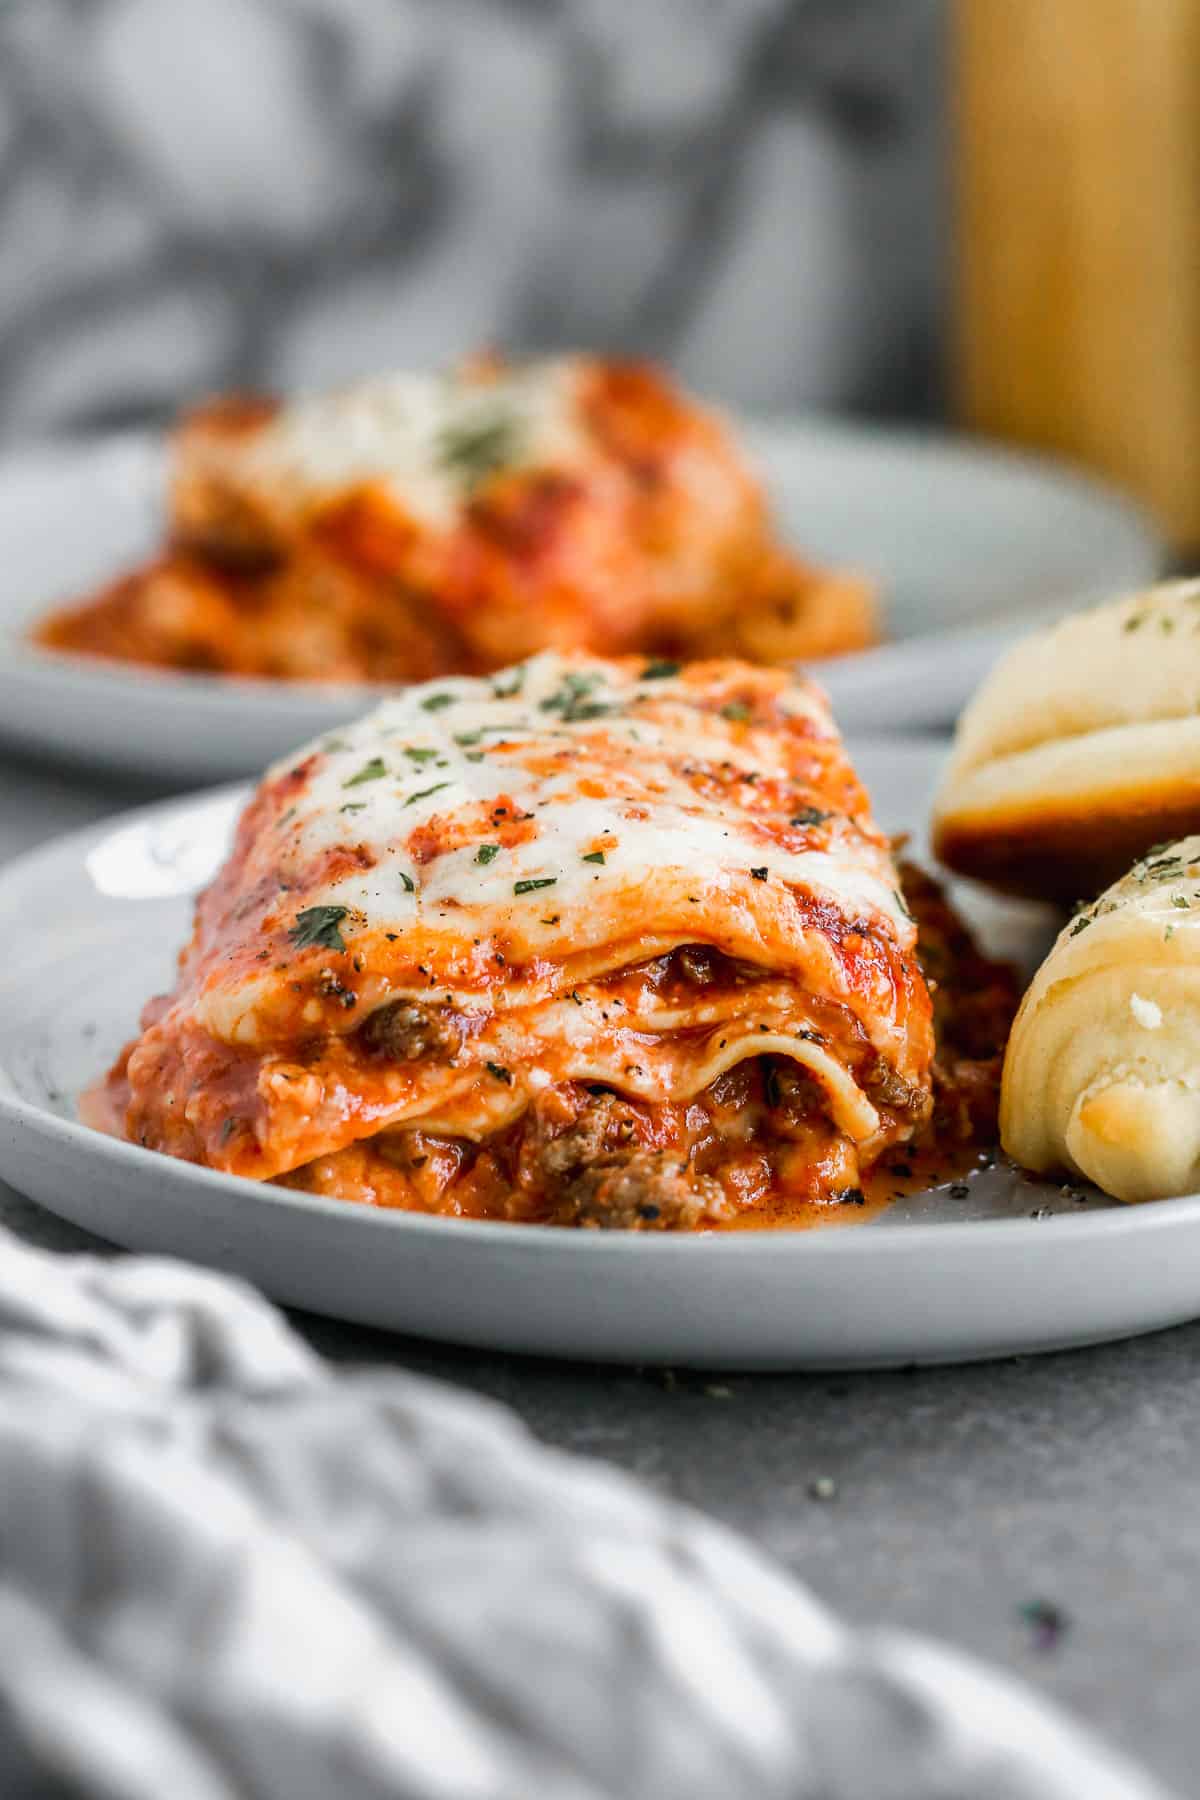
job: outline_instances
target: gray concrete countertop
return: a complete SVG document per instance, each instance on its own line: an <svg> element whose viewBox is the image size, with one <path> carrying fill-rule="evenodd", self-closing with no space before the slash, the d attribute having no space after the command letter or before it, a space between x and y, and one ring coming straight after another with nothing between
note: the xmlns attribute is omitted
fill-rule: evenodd
<svg viewBox="0 0 1200 1800"><path fill-rule="evenodd" d="M605 1369L459 1352L302 1317L297 1322L316 1347L337 1360L397 1364L464 1385L512 1406L544 1441L607 1460L743 1529L852 1621L927 1631L1011 1669L1141 1760L1183 1795L1200 1792L1200 1708L1194 1700L1200 1568L1200 1414L1200 1324L1098 1349L968 1367L840 1376L709 1376ZM65 830L155 796L154 789L74 778L0 759L0 861ZM62 1251L96 1244L0 1186L0 1219L31 1241ZM1038 1629L1023 1610L1038 1603L1060 1609L1062 1630Z"/></svg>

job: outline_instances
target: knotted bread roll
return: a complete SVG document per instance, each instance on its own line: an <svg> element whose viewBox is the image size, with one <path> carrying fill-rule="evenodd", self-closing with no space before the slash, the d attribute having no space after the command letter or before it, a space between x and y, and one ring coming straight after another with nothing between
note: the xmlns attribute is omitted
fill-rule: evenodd
<svg viewBox="0 0 1200 1800"><path fill-rule="evenodd" d="M1000 661L970 703L960 722L954 753L935 806L933 846L946 866L1012 893L1070 902L1093 895L1155 842L1200 829L1200 581L1168 583L1069 617L1017 645Z"/></svg>
<svg viewBox="0 0 1200 1800"><path fill-rule="evenodd" d="M1017 1162L1037 1172L1064 1169L1086 1177L1119 1199L1133 1202L1200 1191L1200 835L1156 848L1063 929L1025 996L1010 1039L1005 1062L1000 1115L1002 1146Z"/></svg>

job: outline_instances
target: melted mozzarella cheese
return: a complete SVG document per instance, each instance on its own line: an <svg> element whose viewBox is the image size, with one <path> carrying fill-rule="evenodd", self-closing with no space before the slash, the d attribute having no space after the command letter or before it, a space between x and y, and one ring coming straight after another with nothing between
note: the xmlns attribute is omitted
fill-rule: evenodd
<svg viewBox="0 0 1200 1800"><path fill-rule="evenodd" d="M489 381L418 373L397 373L328 394L305 397L291 403L240 448L225 451L241 461L244 476L282 502L304 507L340 491L369 483L382 487L408 515L433 528L450 527L470 490L476 466L471 444L487 453L489 437L504 468L577 467L590 449L576 404L581 365L564 359L521 366Z"/></svg>
<svg viewBox="0 0 1200 1800"><path fill-rule="evenodd" d="M849 1000L845 971L808 909L823 904L848 927L880 928L903 952L912 950L916 931L900 900L887 847L865 822L832 811L798 848L780 841L780 813L760 802L765 783L778 779L793 794L796 741L772 724L754 726L743 701L722 716L723 679L735 696L749 675L783 711L807 721L816 780L832 760L834 788L848 770L823 697L807 683L734 664L712 666L718 674L635 679L622 666L545 654L491 679L457 678L408 689L353 726L272 770L287 794L286 811L252 844L242 882L267 897L237 919L242 944L254 943L275 908L276 929L311 908L343 909L347 948L368 947L350 1010L308 993L304 1028L348 1032L368 1011L402 995L422 997L432 983L457 1005L512 1009L535 997L698 940L716 944L733 958L770 968L816 957L815 984ZM196 1012L204 1027L226 1043L268 1044L294 1007L296 956L256 955L252 967L216 956L200 983ZM321 951L301 952L320 971Z"/></svg>
<svg viewBox="0 0 1200 1800"><path fill-rule="evenodd" d="M584 932L588 913L616 891L640 890L642 916L653 921L651 898L659 877L694 873L697 889L745 884L749 869L766 865L769 877L824 895L848 915L883 917L906 947L914 938L884 858L866 853L858 832L832 827L827 848L765 851L752 814L739 806L699 801L693 784L675 771L681 762L713 759L753 780L771 775L771 735L763 732L735 740L722 720L696 712L675 680L649 680L616 690L600 665L580 707L612 707L599 718L572 719L546 707L584 665L547 653L490 681L462 678L427 684L396 697L325 745L299 812L290 858L302 863L350 837L370 850L375 866L332 882L312 896L312 904L342 904L375 926L399 929L445 905L483 910L494 920L518 913L523 934L536 936L533 913L567 913ZM412 855L413 832L430 821L466 814L479 821L462 844L423 864ZM597 792L596 770L580 742L602 723L605 742L626 752L611 790ZM833 729L818 691L805 685L784 690L784 709ZM495 841L515 817L532 827L529 837L480 863L479 845ZM553 882L515 895L517 883ZM507 799L504 817L493 821L489 810ZM655 702L655 717L639 710L639 700ZM380 764L385 773L357 779ZM602 846L603 863L587 861ZM697 735L708 722L710 744Z"/></svg>

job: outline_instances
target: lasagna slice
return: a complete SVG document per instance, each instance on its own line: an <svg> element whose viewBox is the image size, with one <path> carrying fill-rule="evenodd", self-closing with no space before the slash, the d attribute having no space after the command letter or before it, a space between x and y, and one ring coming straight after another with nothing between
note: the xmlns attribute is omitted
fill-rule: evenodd
<svg viewBox="0 0 1200 1800"><path fill-rule="evenodd" d="M185 419L172 440L166 553L86 602L51 615L36 634L45 646L175 667L281 678L418 680L442 673L482 673L543 649L700 655L741 654L770 664L854 649L873 637L873 599L862 581L813 570L785 550L774 535L761 486L724 423L646 366L575 357L512 366L481 359L450 375L399 374L288 403L245 397L216 401Z"/></svg>
<svg viewBox="0 0 1200 1800"><path fill-rule="evenodd" d="M546 653L491 678L454 678L409 689L339 735L313 744L270 772L243 814L228 864L201 897L174 993L149 1003L140 1035L107 1078L108 1102L130 1140L217 1169L354 1200L437 1213L565 1224L690 1228L862 1197L863 1176L888 1149L914 1138L931 1108L932 1009L895 867L819 691L800 679L733 661L593 660Z"/></svg>

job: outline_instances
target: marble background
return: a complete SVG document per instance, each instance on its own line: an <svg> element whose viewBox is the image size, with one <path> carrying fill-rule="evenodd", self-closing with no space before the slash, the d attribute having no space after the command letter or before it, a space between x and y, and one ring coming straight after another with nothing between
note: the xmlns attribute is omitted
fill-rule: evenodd
<svg viewBox="0 0 1200 1800"><path fill-rule="evenodd" d="M762 410L814 405L880 412L928 411L936 402L942 220L941 0L9 0L0 9L0 438L158 417L197 392L235 384L313 385L391 364L439 362L486 340L524 349L595 343L668 357L697 388Z"/></svg>

